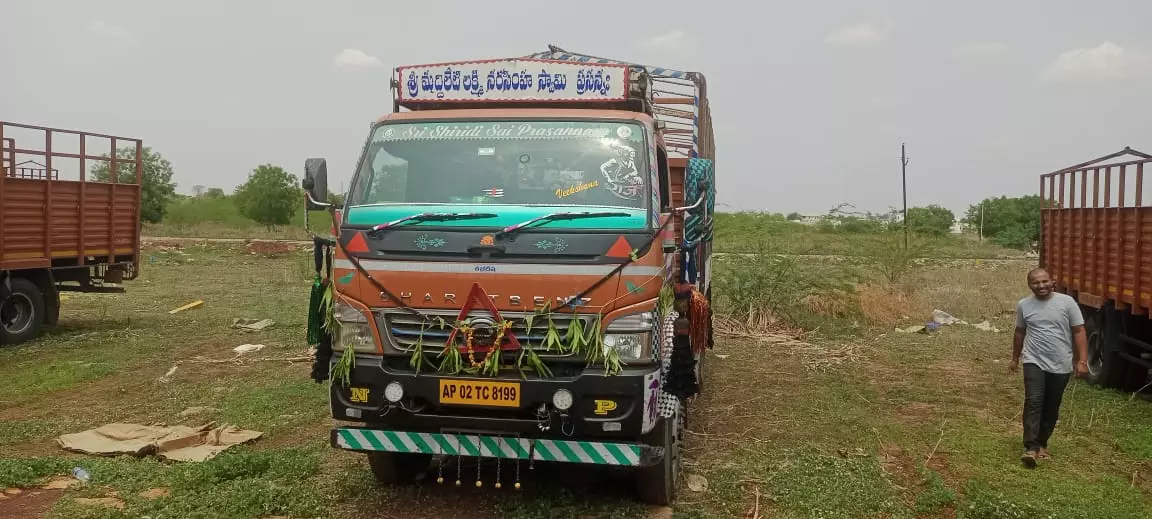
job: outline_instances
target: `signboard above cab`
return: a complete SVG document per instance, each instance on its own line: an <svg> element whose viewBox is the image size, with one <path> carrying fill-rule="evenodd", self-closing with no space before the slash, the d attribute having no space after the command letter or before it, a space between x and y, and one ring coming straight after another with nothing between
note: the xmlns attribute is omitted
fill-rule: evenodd
<svg viewBox="0 0 1152 519"><path fill-rule="evenodd" d="M590 101L620 101L628 98L628 69L627 65L559 61L532 59L506 59L407 66L396 68L395 98L400 103L486 102L496 101L515 102L563 101L571 102Z"/></svg>

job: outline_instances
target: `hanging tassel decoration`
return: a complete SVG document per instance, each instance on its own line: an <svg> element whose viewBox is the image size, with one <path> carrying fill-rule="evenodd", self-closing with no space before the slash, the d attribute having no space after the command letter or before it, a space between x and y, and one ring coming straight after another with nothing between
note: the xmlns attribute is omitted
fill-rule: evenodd
<svg viewBox="0 0 1152 519"><path fill-rule="evenodd" d="M317 272L314 277L311 289L308 310L307 337L308 345L318 345L321 341L321 324L323 321L322 301L324 289L320 274Z"/></svg>
<svg viewBox="0 0 1152 519"><path fill-rule="evenodd" d="M703 352L706 347L711 347L711 312L709 303L703 294L696 290L692 290L688 305L689 309L690 331L692 349L694 353L699 354Z"/></svg>

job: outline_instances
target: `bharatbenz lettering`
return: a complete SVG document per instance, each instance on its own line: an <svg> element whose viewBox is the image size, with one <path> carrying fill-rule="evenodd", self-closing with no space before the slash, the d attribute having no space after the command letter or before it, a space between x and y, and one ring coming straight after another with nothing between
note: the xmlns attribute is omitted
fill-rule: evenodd
<svg viewBox="0 0 1152 519"><path fill-rule="evenodd" d="M397 485L434 472L439 483L521 487L520 472L537 463L566 462L634 468L642 500L663 505L674 500L679 474L679 447L691 400L700 393L704 353L711 345L711 249L714 202L713 139L704 76L574 54L554 48L526 58L401 67L395 70L393 111L372 125L342 206L329 205L325 160L308 159L304 181L309 209L329 209L333 216L333 238L316 237L316 280L310 305L309 341L318 347L313 378L330 381L332 418L357 424L332 429L332 447L366 453L376 478ZM474 473L460 469L464 458L485 458Z"/></svg>

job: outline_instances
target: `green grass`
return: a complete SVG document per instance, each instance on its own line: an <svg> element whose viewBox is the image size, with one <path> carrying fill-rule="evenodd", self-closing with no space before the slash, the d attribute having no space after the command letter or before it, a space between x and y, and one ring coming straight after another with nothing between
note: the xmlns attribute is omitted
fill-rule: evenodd
<svg viewBox="0 0 1152 519"><path fill-rule="evenodd" d="M90 458L83 459L43 458L32 460L0 460L0 485L32 485L40 478L69 471L73 466L81 465L91 474L91 483L69 490L72 497L106 497L112 489L127 506L123 514L107 508L81 505L69 499L62 500L48 517L55 518L86 518L159 516L189 518L242 518L287 515L298 517L312 517L322 515L334 505L334 496L322 480L321 467L325 449L317 446L257 451L241 445L203 463L168 464L152 459L118 458L114 459ZM156 488L169 489L170 495L155 500L139 496L143 491Z"/></svg>
<svg viewBox="0 0 1152 519"><path fill-rule="evenodd" d="M738 253L756 252L762 249L764 243L770 243L775 254L794 254L861 256L902 244L903 234L865 232L854 233L829 230L785 220L776 214L741 212L737 213L717 213L715 223L715 251ZM304 229L304 212L302 208L293 215L290 224L268 228L242 216L231 197L191 197L176 200L169 205L167 215L161 224L144 224L143 234L150 237L179 237L253 239L283 239L306 240L308 236ZM972 236L947 235L938 237L914 237L924 249L923 256L943 258L1000 258L1021 257L1021 252L1003 248L987 242L980 243ZM327 212L314 211L309 214L311 229L325 235L332 224Z"/></svg>
<svg viewBox="0 0 1152 519"><path fill-rule="evenodd" d="M765 242L770 243L775 253L784 254L802 254L860 256L879 249L888 249L903 242L903 233L877 233L867 232L855 233L823 230L817 227L782 219L775 214L742 212L738 213L717 213L715 219L715 250L727 252L754 252ZM974 237L949 235L938 237L915 237L926 249L926 256L946 258L991 258L1020 257L1022 252L1002 248L986 242L980 244Z"/></svg>
<svg viewBox="0 0 1152 519"><path fill-rule="evenodd" d="M230 196L216 198L208 197L194 197L178 199L169 205L164 220L158 224L145 224L141 232L147 237L171 237L288 239L304 240L309 238L305 230L303 205L292 217L289 224L272 228L257 223L243 216ZM331 219L327 212L314 211L308 214L311 228L319 234L326 235L331 226Z"/></svg>
<svg viewBox="0 0 1152 519"><path fill-rule="evenodd" d="M892 325L922 324L936 307L972 322L988 319L1003 330L1010 329L1012 303L1022 295L1028 262L925 261L912 267L897 287L887 286L873 264L856 257L816 261L768 255L718 260L718 309L731 316L748 301L781 324L820 330L806 347L720 337L707 359L706 394L693 404L685 448L687 474L706 477L710 490L699 494L682 487L676 518L742 518L759 503L762 516L791 518L918 517L1147 517L1152 515L1152 404L1078 383L1071 384L1053 443L1054 459L1031 472L1019 466L1020 377L1005 370L1011 336L962 326L946 327L934 335L892 333ZM253 256L238 244L145 250L144 273L123 295L72 295L65 303L61 326L36 342L0 350L0 486L31 486L79 465L93 473L93 483L67 490L49 517L360 517L417 512L427 517L506 517L516 519L562 517L641 518L650 512L635 502L628 475L566 466L525 471L526 491L441 487L382 489L373 482L364 457L328 448L327 386L311 382L307 362L199 363L233 357L232 347L246 343L267 344L255 357L291 357L302 353L311 255L301 250L275 259ZM152 459L102 458L62 452L53 442L55 436L112 422L229 423L266 433L260 440L200 464L166 463ZM228 328L234 317L276 319L276 326L263 332L247 334ZM113 491L125 502L125 512L77 504L75 498L108 496ZM151 488L168 488L171 495L150 501L139 494ZM169 316L167 311L200 298L204 306ZM178 414L192 406L215 408L192 417ZM174 365L179 367L167 383L157 380ZM494 468L486 466L482 477L491 484Z"/></svg>

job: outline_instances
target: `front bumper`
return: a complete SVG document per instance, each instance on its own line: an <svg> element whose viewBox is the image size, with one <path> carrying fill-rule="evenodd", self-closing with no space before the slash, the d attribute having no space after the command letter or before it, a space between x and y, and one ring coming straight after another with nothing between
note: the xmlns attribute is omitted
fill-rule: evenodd
<svg viewBox="0 0 1152 519"><path fill-rule="evenodd" d="M656 424L655 383L659 366L655 364L625 367L618 375L606 376L595 368L570 370L547 379L531 378L523 379L518 376L496 377L445 376L425 371L418 375L408 368L406 358L370 356L358 356L347 386L337 383L331 385L330 400L333 419L360 422L391 429L427 432L458 431L482 431L497 435L544 436L563 435L570 438L604 437L634 440ZM445 379L484 382L506 382L518 384L519 405L514 407L497 407L440 404L440 381ZM573 395L572 407L564 412L553 409L553 394L562 387ZM384 397L385 386L394 381L400 383L405 391L401 405L389 403Z"/></svg>
<svg viewBox="0 0 1152 519"><path fill-rule="evenodd" d="M365 452L386 452L491 458L639 467L655 465L663 458L663 448L635 443L555 440L469 434L426 433L352 427L342 427L331 430L331 445L336 448Z"/></svg>

